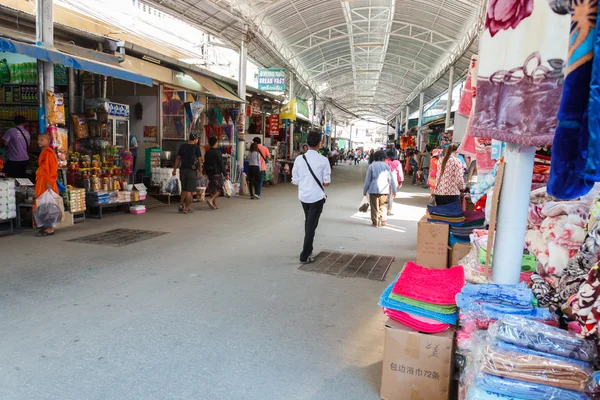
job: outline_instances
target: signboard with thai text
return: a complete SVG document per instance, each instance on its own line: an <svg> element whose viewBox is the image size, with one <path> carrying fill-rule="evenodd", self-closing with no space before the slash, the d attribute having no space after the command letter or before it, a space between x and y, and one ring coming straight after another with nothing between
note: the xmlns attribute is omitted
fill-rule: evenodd
<svg viewBox="0 0 600 400"><path fill-rule="evenodd" d="M258 89L269 92L285 92L286 86L286 69L259 69L258 74Z"/></svg>
<svg viewBox="0 0 600 400"><path fill-rule="evenodd" d="M272 135L277 135L279 132L279 115L277 114L271 114L269 117L269 133Z"/></svg>

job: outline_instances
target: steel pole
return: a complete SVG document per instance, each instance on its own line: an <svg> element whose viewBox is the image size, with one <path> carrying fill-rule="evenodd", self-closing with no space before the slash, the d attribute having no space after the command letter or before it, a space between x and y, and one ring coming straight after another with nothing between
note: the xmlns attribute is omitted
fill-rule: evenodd
<svg viewBox="0 0 600 400"><path fill-rule="evenodd" d="M419 151L423 151L423 136L422 127L423 123L424 105L424 92L421 92L419 96L419 102L418 123L417 148Z"/></svg>
<svg viewBox="0 0 600 400"><path fill-rule="evenodd" d="M53 0L38 0L36 8L36 44L39 46L53 46L53 37L54 33L53 24ZM54 76L53 63L49 62L48 63L38 60L37 65L39 83L38 88L38 100L39 98L38 109L39 133L45 133L47 124L45 101L45 90L54 91Z"/></svg>
<svg viewBox="0 0 600 400"><path fill-rule="evenodd" d="M242 100L239 111L240 124L238 124L240 131L238 130L237 164L240 171L242 171L244 166L245 144L246 98L246 82L247 60L247 47L248 39L246 34L248 27L245 25L245 32L241 44L239 56L239 66L238 89L238 97Z"/></svg>
<svg viewBox="0 0 600 400"><path fill-rule="evenodd" d="M451 116L451 112L453 100L454 76L454 72L455 72L454 66L451 66L449 72L449 84L446 115L445 124L445 128L443 128L447 131L450 126Z"/></svg>

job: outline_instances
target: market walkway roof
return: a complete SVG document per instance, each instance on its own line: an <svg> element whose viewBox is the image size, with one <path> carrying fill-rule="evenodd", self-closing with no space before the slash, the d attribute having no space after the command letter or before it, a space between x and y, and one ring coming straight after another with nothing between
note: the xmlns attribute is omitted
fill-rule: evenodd
<svg viewBox="0 0 600 400"><path fill-rule="evenodd" d="M447 71L452 64L456 67L457 74L461 75L467 70L470 58L477 47L477 36L485 14L482 0L183 0L148 0L152 5L171 13L183 16L186 20L235 45L241 42L245 25L250 31L249 55L255 60L267 67L283 66L293 70L305 89L323 98L331 99L334 104L361 117L391 118L408 103L414 109L420 92L424 90L426 102L448 89Z"/></svg>

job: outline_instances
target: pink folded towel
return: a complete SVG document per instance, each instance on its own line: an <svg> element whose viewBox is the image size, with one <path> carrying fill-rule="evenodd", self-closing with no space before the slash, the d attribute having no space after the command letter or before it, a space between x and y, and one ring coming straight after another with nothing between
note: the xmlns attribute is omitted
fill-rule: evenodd
<svg viewBox="0 0 600 400"><path fill-rule="evenodd" d="M438 333L446 330L452 326L449 324L445 324L435 320L418 316L400 311L384 308L383 311L389 317L417 331L425 333Z"/></svg>
<svg viewBox="0 0 600 400"><path fill-rule="evenodd" d="M392 293L428 303L440 305L456 305L455 297L461 290L465 284L464 271L463 266L456 266L449 269L433 269L420 266L413 262L407 262L392 290Z"/></svg>

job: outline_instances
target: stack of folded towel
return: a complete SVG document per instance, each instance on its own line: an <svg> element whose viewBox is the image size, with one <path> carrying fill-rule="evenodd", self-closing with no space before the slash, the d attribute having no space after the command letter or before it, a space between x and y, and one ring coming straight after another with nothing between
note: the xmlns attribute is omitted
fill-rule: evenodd
<svg viewBox="0 0 600 400"><path fill-rule="evenodd" d="M470 236L474 230L478 230L485 229L485 213L482 211L468 211L464 213L465 219L464 223L460 226L450 226L450 232L452 236L456 241L465 243L470 242ZM451 245L454 243L450 243Z"/></svg>
<svg viewBox="0 0 600 400"><path fill-rule="evenodd" d="M443 331L456 324L458 315L455 297L460 291L464 284L464 268L460 266L447 269L431 269L420 266L412 262L408 262L399 276L383 293L380 299L380 305L388 316L416 330L427 333L435 333Z"/></svg>
<svg viewBox="0 0 600 400"><path fill-rule="evenodd" d="M463 211L458 203L452 203L446 205L436 206L428 205L428 214L427 218L428 222L441 223L445 223L451 226L462 226L466 219Z"/></svg>
<svg viewBox="0 0 600 400"><path fill-rule="evenodd" d="M507 315L500 318L490 329L490 342L482 349L477 377L468 390L467 400L476 400L488 398L584 400L588 398L583 392L593 370L590 364L597 356L597 350L594 343L581 338L572 333L525 318Z"/></svg>

